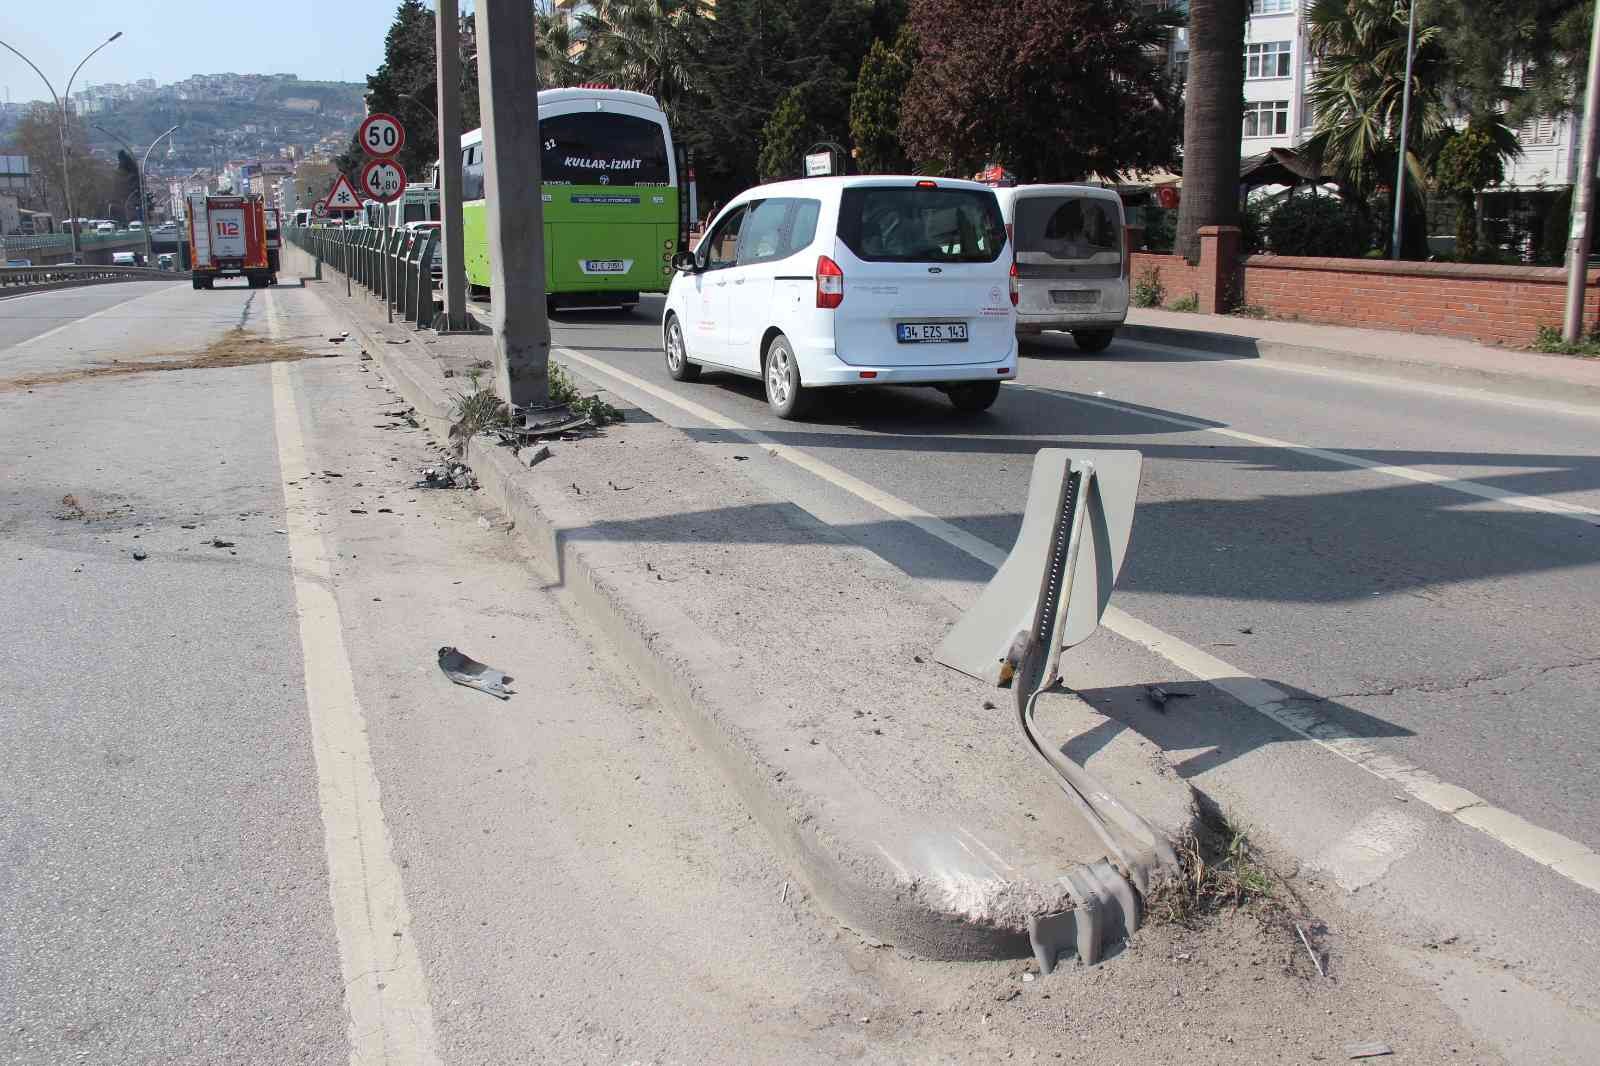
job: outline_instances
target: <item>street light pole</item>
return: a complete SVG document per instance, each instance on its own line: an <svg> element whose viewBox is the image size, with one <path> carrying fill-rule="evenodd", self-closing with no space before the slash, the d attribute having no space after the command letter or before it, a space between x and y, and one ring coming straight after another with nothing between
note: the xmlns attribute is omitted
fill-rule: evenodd
<svg viewBox="0 0 1600 1066"><path fill-rule="evenodd" d="M1562 336L1566 342L1575 344L1582 339L1586 274L1592 242L1591 216L1596 166L1597 140L1600 136L1600 11L1596 12L1593 24L1580 146L1579 169L1574 181L1567 258L1567 284Z"/></svg>
<svg viewBox="0 0 1600 1066"><path fill-rule="evenodd" d="M150 153L159 142L180 128L182 124L177 124L156 137L146 149L138 166L136 177L138 182L139 216L144 233L146 262L150 260L153 250L146 208L147 202L145 188L144 175ZM134 147L119 135L95 123L94 128L111 137L123 146L131 161L135 151Z"/></svg>
<svg viewBox="0 0 1600 1066"><path fill-rule="evenodd" d="M1400 260L1401 254L1402 215L1404 201L1407 143L1412 84L1417 0L1409 0L1409 18L1405 72L1402 101L1402 111L1394 202L1394 214L1391 241L1391 260Z"/></svg>
<svg viewBox="0 0 1600 1066"><path fill-rule="evenodd" d="M70 91L72 83L83 66L94 54L122 36L122 31L118 31L91 51L77 64L67 81L64 93L58 96L49 80L35 64L14 47L0 40L0 44L19 57L43 79L56 103L58 114L58 130L63 171L63 191L72 241L73 261L81 261L81 241L72 203L68 160L66 123L66 104L70 98Z"/></svg>

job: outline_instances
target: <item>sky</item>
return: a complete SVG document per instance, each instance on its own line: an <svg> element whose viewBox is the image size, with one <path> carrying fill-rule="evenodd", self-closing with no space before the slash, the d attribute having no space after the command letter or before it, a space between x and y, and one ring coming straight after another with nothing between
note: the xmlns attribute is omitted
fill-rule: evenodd
<svg viewBox="0 0 1600 1066"><path fill-rule="evenodd" d="M61 92L73 68L98 43L120 29L124 35L90 59L74 83L74 91L86 84L123 83L151 77L164 85L200 73L292 73L306 79L360 82L382 62L383 41L396 7L396 0L268 0L261 2L225 0L0 0L0 40L24 53ZM39 76L7 50L0 47L0 100L25 101L50 97Z"/></svg>

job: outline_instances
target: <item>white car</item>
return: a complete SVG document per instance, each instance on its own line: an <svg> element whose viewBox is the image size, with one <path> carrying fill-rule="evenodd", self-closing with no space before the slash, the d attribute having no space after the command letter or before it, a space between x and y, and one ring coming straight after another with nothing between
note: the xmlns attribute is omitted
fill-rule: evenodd
<svg viewBox="0 0 1600 1066"><path fill-rule="evenodd" d="M128 231L142 231L144 227L142 222L138 221L130 221L127 225Z"/></svg>
<svg viewBox="0 0 1600 1066"><path fill-rule="evenodd" d="M1018 333L1027 334L1050 330L1070 331L1079 349L1092 353L1105 349L1128 315L1129 297L1124 211L1119 195L1113 190L1087 184L1022 185L996 190L1005 222L1010 230L1016 254L1020 292L1017 319Z"/></svg>
<svg viewBox="0 0 1600 1066"><path fill-rule="evenodd" d="M1011 250L994 190L977 182L897 176L809 178L760 186L738 195L718 214L696 252L678 255L664 310L663 341L668 374L676 380L694 381L704 368L761 378L772 410L783 419L800 417L820 389L839 386L928 385L942 389L959 410L977 413L994 404L1001 382L1016 376L1016 281Z"/></svg>
<svg viewBox="0 0 1600 1066"><path fill-rule="evenodd" d="M114 223L109 221L101 221L96 227L96 234L112 234L116 232L116 227Z"/></svg>

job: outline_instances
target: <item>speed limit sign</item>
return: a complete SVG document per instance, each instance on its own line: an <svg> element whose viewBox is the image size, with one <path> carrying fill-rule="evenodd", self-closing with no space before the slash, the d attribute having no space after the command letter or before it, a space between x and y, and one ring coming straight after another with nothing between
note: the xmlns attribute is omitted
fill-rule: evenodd
<svg viewBox="0 0 1600 1066"><path fill-rule="evenodd" d="M408 184L405 171L396 160L386 158L374 158L366 164L360 174L360 184L364 192L372 199L383 203L387 203L399 199Z"/></svg>
<svg viewBox="0 0 1600 1066"><path fill-rule="evenodd" d="M320 219L326 217L327 213L327 207L326 200L320 199L314 202L311 209L313 217Z"/></svg>
<svg viewBox="0 0 1600 1066"><path fill-rule="evenodd" d="M375 113L368 116L361 124L358 130L358 139L364 152L370 156L387 157L398 153L405 144L405 131L399 120L391 114Z"/></svg>

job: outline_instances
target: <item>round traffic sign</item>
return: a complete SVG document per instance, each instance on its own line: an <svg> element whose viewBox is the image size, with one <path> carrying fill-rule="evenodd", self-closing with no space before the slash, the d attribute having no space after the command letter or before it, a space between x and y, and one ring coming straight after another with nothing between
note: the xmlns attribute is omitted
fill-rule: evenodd
<svg viewBox="0 0 1600 1066"><path fill-rule="evenodd" d="M320 218L326 217L327 213L327 205L325 199L319 199L314 202L311 209L313 217Z"/></svg>
<svg viewBox="0 0 1600 1066"><path fill-rule="evenodd" d="M369 161L364 167L360 175L360 185L367 195L380 202L387 203L398 199L405 190L407 182L405 171L395 160L387 158L376 158Z"/></svg>
<svg viewBox="0 0 1600 1066"><path fill-rule="evenodd" d="M364 152L370 156L387 157L398 153L405 144L405 131L399 120L392 115L384 113L374 113L365 118L358 129L358 139Z"/></svg>

